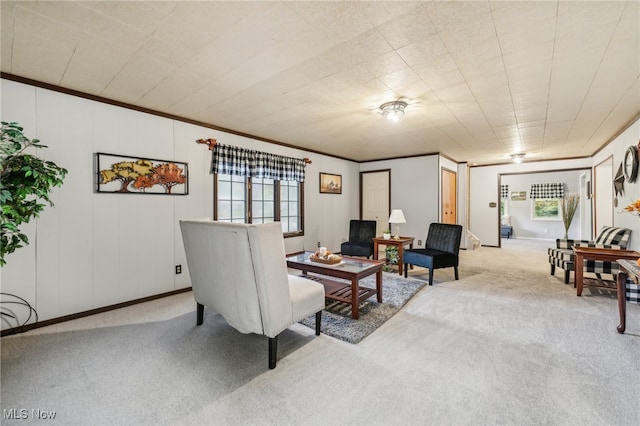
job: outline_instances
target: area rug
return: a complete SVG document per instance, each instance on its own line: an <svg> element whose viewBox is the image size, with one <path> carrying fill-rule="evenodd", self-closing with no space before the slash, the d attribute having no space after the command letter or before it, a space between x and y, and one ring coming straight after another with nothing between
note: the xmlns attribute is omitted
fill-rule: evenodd
<svg viewBox="0 0 640 426"><path fill-rule="evenodd" d="M423 281L403 278L397 274L383 272L382 292L383 296L383 303L378 303L375 295L360 304L359 309L359 320L351 319L351 304L327 300L327 304L322 314L321 332L325 334L350 343L358 343L377 329L399 311L426 283ZM375 288L375 275L360 280L360 286L364 287ZM315 316L312 315L300 322L310 328L315 329Z"/></svg>

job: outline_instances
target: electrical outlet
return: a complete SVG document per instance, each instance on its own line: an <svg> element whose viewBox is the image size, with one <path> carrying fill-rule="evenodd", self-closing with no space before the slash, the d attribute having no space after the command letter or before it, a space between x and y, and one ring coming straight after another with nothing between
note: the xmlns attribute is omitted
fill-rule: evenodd
<svg viewBox="0 0 640 426"><path fill-rule="evenodd" d="M175 268L175 272L176 276L177 274L181 274L182 270L182 269L181 265L176 265Z"/></svg>
<svg viewBox="0 0 640 426"><path fill-rule="evenodd" d="M318 240L317 245L317 247L320 248L321 246L321 244Z"/></svg>
<svg viewBox="0 0 640 426"><path fill-rule="evenodd" d="M422 240L418 240L418 246L422 246Z"/></svg>

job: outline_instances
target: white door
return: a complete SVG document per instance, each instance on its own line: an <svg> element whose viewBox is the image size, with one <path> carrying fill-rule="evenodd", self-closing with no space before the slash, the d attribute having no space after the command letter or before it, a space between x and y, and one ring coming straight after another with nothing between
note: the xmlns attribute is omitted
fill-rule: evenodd
<svg viewBox="0 0 640 426"><path fill-rule="evenodd" d="M448 224L457 224L457 204L456 173L448 169L442 168L441 179L441 222Z"/></svg>
<svg viewBox="0 0 640 426"><path fill-rule="evenodd" d="M384 230L389 227L388 220L390 212L390 170L383 170L385 171L367 172L361 172L362 192L361 196L362 214L362 220L377 220L376 236L380 236Z"/></svg>

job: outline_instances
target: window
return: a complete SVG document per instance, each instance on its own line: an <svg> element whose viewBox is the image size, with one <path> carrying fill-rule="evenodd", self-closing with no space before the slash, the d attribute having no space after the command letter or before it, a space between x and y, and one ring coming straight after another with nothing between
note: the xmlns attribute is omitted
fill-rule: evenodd
<svg viewBox="0 0 640 426"><path fill-rule="evenodd" d="M272 179L252 178L251 193L252 206L251 217L252 218L251 223L265 223L274 222L276 217L275 202L275 181Z"/></svg>
<svg viewBox="0 0 640 426"><path fill-rule="evenodd" d="M501 218L506 215L508 215L508 191L509 193L508 185L501 185L500 188L500 216Z"/></svg>
<svg viewBox="0 0 640 426"><path fill-rule="evenodd" d="M224 221L245 223L247 217L246 200L246 186L244 177L232 175L215 175L218 177L217 182L217 194L217 199L215 215L218 220Z"/></svg>
<svg viewBox="0 0 640 426"><path fill-rule="evenodd" d="M560 199L555 198L553 199L532 199L532 219L535 220L562 220Z"/></svg>
<svg viewBox="0 0 640 426"><path fill-rule="evenodd" d="M249 223L268 223L280 220L285 237L303 235L303 192L304 184L297 181L281 181L263 178L248 178L233 175L215 174L214 195L215 200L214 217L218 220L223 221Z"/></svg>
<svg viewBox="0 0 640 426"><path fill-rule="evenodd" d="M280 181L280 218L283 230L284 233L301 232L303 231L301 224L301 204L300 200L301 190L301 186L300 182L294 181Z"/></svg>
<svg viewBox="0 0 640 426"><path fill-rule="evenodd" d="M537 183L531 185L530 194L530 198L532 201L532 220L562 220L560 200L564 197L564 183Z"/></svg>

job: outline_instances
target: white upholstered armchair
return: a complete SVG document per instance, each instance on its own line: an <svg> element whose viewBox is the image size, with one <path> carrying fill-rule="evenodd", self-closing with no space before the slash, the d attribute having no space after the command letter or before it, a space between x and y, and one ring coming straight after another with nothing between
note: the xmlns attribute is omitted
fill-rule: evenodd
<svg viewBox="0 0 640 426"><path fill-rule="evenodd" d="M197 306L197 325L203 324L205 306L223 317L229 325L241 332L262 334L269 338L269 368L276 368L277 337L285 329L311 314L316 313L316 335L320 334L321 313L325 303L323 285L304 278L288 274L285 257L284 241L280 222L256 225L200 220L181 220L180 225L194 296Z"/></svg>

